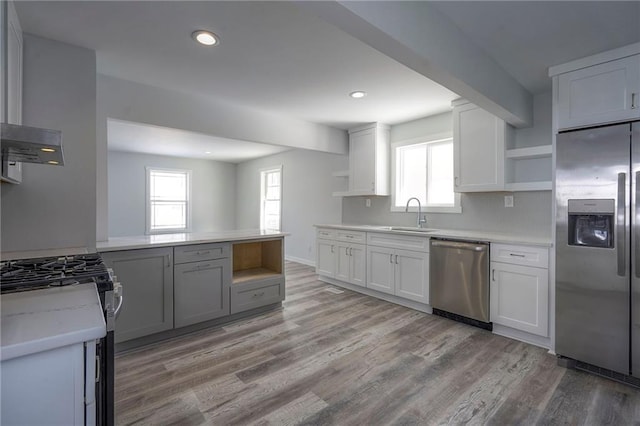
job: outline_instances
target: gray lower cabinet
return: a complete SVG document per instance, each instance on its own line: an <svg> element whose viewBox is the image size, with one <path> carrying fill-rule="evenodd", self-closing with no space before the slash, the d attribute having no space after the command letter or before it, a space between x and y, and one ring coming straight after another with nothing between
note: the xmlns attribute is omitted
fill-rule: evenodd
<svg viewBox="0 0 640 426"><path fill-rule="evenodd" d="M174 265L174 319L176 328L185 326L229 315L229 286L231 282L231 263L228 247L225 252L227 257L218 259L178 264ZM178 247L176 247L176 262L178 258Z"/></svg>
<svg viewBox="0 0 640 426"><path fill-rule="evenodd" d="M115 339L117 343L172 329L174 324L173 311L174 298L173 289L173 248L155 248L149 249L131 250L101 253L103 259L108 267L113 268L114 272L123 286L123 305L116 323Z"/></svg>
<svg viewBox="0 0 640 426"><path fill-rule="evenodd" d="M285 277L279 276L241 283L234 283L231 287L231 312L232 314L280 302L285 299Z"/></svg>

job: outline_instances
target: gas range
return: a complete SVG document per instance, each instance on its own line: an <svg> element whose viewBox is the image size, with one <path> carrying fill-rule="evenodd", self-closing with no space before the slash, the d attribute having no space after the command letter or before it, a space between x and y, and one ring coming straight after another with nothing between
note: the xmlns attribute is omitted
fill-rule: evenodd
<svg viewBox="0 0 640 426"><path fill-rule="evenodd" d="M88 283L94 282L100 294L113 289L113 281L110 273L98 253L56 257L49 257L4 261L0 262L0 293L7 293L39 289L49 287Z"/></svg>

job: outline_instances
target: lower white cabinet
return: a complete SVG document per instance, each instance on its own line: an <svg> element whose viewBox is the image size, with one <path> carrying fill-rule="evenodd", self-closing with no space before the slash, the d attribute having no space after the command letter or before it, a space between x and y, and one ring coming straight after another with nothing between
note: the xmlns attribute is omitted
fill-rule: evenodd
<svg viewBox="0 0 640 426"><path fill-rule="evenodd" d="M331 277L335 277L336 261L336 243L332 240L318 239L316 245L316 274L324 276Z"/></svg>
<svg viewBox="0 0 640 426"><path fill-rule="evenodd" d="M335 244L336 264L334 278L364 287L366 284L366 246L359 244L348 244L338 242Z"/></svg>
<svg viewBox="0 0 640 426"><path fill-rule="evenodd" d="M429 303L429 253L406 250L391 249L385 247L367 246L367 288L427 304Z"/></svg>
<svg viewBox="0 0 640 426"><path fill-rule="evenodd" d="M493 323L498 324L548 338L549 296L549 282L547 264L548 253L546 249L534 248L542 253L539 263L545 267L524 266L518 263L525 257L517 257L527 252L531 252L531 248L512 246L492 245L491 279L490 296L490 316ZM499 262L493 261L495 252L506 252L501 247L507 248L513 251L514 262Z"/></svg>

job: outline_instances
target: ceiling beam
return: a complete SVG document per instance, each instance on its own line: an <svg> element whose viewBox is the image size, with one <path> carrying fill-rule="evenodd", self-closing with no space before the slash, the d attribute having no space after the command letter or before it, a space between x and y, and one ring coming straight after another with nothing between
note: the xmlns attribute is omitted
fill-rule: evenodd
<svg viewBox="0 0 640 426"><path fill-rule="evenodd" d="M393 59L447 88L517 127L531 127L533 120L533 97L528 91L471 40L443 14L427 2L343 1L299 1L298 4L335 26Z"/></svg>

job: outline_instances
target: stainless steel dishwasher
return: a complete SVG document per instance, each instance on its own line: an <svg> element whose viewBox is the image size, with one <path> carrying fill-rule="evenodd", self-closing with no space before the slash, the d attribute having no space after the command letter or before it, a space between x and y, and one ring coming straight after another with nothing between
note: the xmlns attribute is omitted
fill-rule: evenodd
<svg viewBox="0 0 640 426"><path fill-rule="evenodd" d="M434 313L484 328L491 329L489 313L489 244L482 242L473 242L431 238L430 243L430 300Z"/></svg>

